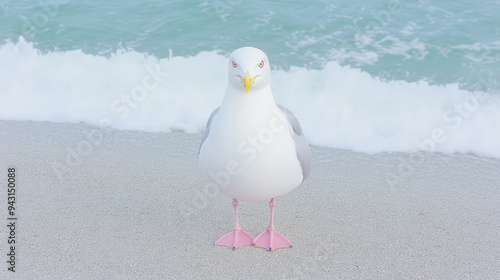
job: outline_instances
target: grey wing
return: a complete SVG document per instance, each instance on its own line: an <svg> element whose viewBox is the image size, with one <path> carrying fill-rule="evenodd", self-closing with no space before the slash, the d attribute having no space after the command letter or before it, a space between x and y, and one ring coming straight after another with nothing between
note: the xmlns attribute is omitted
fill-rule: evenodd
<svg viewBox="0 0 500 280"><path fill-rule="evenodd" d="M200 144L198 153L199 155L202 146L208 136L210 132L210 127L213 119L218 112L220 108L220 106L219 106L212 112L207 122L206 128Z"/></svg>
<svg viewBox="0 0 500 280"><path fill-rule="evenodd" d="M311 152L309 146L298 121L294 115L290 110L283 106L278 104L278 108L281 110L285 117L291 125L293 130L292 137L296 145L296 149L297 157L300 163L302 169L303 179L304 180L309 176L311 169Z"/></svg>

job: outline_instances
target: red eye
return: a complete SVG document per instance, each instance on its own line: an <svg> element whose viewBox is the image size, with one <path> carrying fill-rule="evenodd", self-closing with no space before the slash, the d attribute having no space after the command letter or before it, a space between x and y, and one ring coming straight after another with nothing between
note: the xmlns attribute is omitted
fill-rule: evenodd
<svg viewBox="0 0 500 280"><path fill-rule="evenodd" d="M261 61L258 66L261 68L263 68L264 64L264 61Z"/></svg>
<svg viewBox="0 0 500 280"><path fill-rule="evenodd" d="M237 65L233 60L232 65L235 69L237 66Z"/></svg>

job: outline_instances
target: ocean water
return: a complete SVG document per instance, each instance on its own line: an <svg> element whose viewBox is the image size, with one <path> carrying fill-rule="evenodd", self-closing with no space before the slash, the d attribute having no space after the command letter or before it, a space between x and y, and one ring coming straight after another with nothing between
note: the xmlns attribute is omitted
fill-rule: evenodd
<svg viewBox="0 0 500 280"><path fill-rule="evenodd" d="M239 0L215 1L73 1L63 0L25 1L0 1L0 119L79 123L109 126L117 129L155 131L183 130L187 133L202 133L209 114L222 101L227 81L227 57L234 49L244 46L258 47L266 52L272 65L272 86L276 101L295 112L311 144L347 149L369 153L426 150L447 153L473 153L480 156L500 158L500 15L500 1L413 1L405 0L383 1L284 1L280 3L260 0L249 2Z"/></svg>

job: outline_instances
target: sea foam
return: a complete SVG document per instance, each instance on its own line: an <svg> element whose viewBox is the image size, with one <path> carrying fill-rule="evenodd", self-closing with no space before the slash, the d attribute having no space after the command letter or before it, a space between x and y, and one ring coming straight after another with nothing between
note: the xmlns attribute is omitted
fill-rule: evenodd
<svg viewBox="0 0 500 280"><path fill-rule="evenodd" d="M0 119L77 123L82 122L93 125L106 124L116 129L162 132L180 130L190 133L202 132L212 110L221 104L227 84L227 57L216 52L200 52L196 56L186 57L171 55L166 59L130 50L120 50L108 56L86 54L79 50L42 52L21 37L17 43L6 43L0 47ZM293 111L301 123L306 136L311 144L371 153L397 151L412 152L420 149L448 153L460 152L500 158L500 95L485 91L486 85L473 92L460 89L458 84L438 86L424 82L384 81L358 69L340 65L330 60L321 71L294 66L286 70L276 68L272 72L272 87L276 101Z"/></svg>

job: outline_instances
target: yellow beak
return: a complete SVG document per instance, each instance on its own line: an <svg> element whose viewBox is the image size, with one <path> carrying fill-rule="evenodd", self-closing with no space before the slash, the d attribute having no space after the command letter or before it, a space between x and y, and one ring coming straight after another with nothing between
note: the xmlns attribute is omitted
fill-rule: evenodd
<svg viewBox="0 0 500 280"><path fill-rule="evenodd" d="M245 88L247 95L249 90L249 89L253 84L255 82L255 78L259 76L255 76L251 77L249 72L247 71L244 77L239 76L241 80L241 82Z"/></svg>

